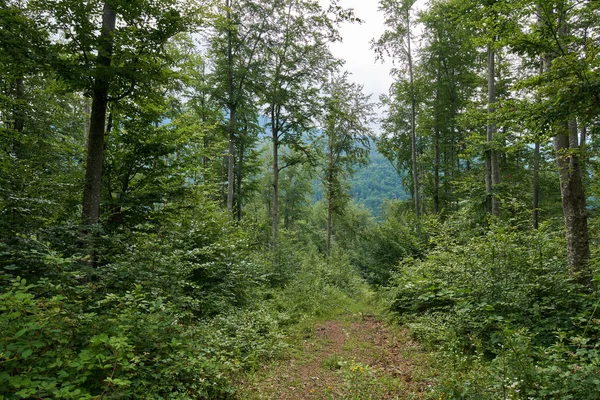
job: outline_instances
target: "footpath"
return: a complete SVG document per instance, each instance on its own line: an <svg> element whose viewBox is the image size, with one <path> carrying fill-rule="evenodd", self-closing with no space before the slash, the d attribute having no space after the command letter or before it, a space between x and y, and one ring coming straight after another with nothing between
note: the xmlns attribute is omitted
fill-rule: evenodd
<svg viewBox="0 0 600 400"><path fill-rule="evenodd" d="M319 399L355 399L359 400L374 399L428 399L426 392L428 384L426 355L411 337L407 331L392 327L372 316L348 313L331 320L320 322L306 330L301 339L292 344L286 356L281 360L265 366L240 382L239 399L267 399L290 400Z"/></svg>

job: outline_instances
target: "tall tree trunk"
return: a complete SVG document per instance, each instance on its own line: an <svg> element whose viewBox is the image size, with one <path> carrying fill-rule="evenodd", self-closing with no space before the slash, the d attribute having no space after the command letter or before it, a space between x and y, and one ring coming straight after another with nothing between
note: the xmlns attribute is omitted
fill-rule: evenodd
<svg viewBox="0 0 600 400"><path fill-rule="evenodd" d="M539 192L540 194L539 181L540 155L540 144L539 140L536 140L534 149L533 160L533 216L533 225L534 229L538 229L539 225Z"/></svg>
<svg viewBox="0 0 600 400"><path fill-rule="evenodd" d="M433 143L434 149L434 176L433 199L433 211L436 216L439 212L439 184L440 156L439 143L440 135L439 112L439 87L436 91L435 123Z"/></svg>
<svg viewBox="0 0 600 400"><path fill-rule="evenodd" d="M585 188L589 183L588 167L589 159L588 149L586 144L587 138L587 134L588 134L587 130L586 121L582 120L580 123L580 140L579 144L580 150L580 158L581 168L584 186Z"/></svg>
<svg viewBox="0 0 600 400"><path fill-rule="evenodd" d="M227 178L227 163L229 159L230 158L226 155L222 155L221 166L221 199L223 206L227 206L227 190L226 186L227 182L226 176Z"/></svg>
<svg viewBox="0 0 600 400"><path fill-rule="evenodd" d="M242 187L244 160L245 145L245 141L247 137L248 127L248 122L246 116L244 116L244 125L242 135L239 146L238 153L238 161L236 185L237 197L236 209L237 211L237 220L241 222L242 214Z"/></svg>
<svg viewBox="0 0 600 400"><path fill-rule="evenodd" d="M272 105L271 110L272 137L273 153L273 186L272 209L272 244L273 250L276 250L278 245L278 216L279 212L278 205L279 183L278 149L279 144L275 113L275 107Z"/></svg>
<svg viewBox="0 0 600 400"><path fill-rule="evenodd" d="M409 72L411 99L411 153L412 161L413 183L414 200L415 208L415 213L418 218L420 216L419 197L419 185L417 159L416 136L416 95L414 85L414 79L413 64L411 48L410 9L406 9L406 18L408 30L407 39L407 49Z"/></svg>
<svg viewBox="0 0 600 400"><path fill-rule="evenodd" d="M567 244L567 257L569 269L574 281L587 286L592 284L590 267L588 263L590 255L587 219L586 201L582 178L577 127L576 121L572 121L559 123L558 132L554 139L554 146L559 174L562 200L565 223Z"/></svg>
<svg viewBox="0 0 600 400"><path fill-rule="evenodd" d="M236 115L236 110L235 106L230 108L229 138L228 145L228 152L227 159L228 157L227 180L227 209L230 214L233 212L234 194L234 170L235 144L236 122L235 123Z"/></svg>
<svg viewBox="0 0 600 400"><path fill-rule="evenodd" d="M95 78L92 91L92 101L88 142L88 149L82 209L82 221L84 225L93 225L98 222L100 214L100 206L102 183L102 173L104 157L104 149L105 127L110 81L106 74L101 73ZM112 35L116 26L116 15L109 3L105 2L103 7L102 26L99 41L98 55L96 61L96 65L101 68L108 68L111 64L113 48L113 39Z"/></svg>
<svg viewBox="0 0 600 400"><path fill-rule="evenodd" d="M492 115L495 111L496 96L495 73L495 53L491 45L488 47L488 113L487 136L488 149L486 152L486 196L487 212L497 216L500 214L500 204L496 194L494 192L497 186L500 182L500 178L497 152L493 148L493 143L497 128Z"/></svg>
<svg viewBox="0 0 600 400"><path fill-rule="evenodd" d="M228 160L228 174L227 209L230 214L233 212L234 194L234 168L235 146L235 138L237 127L236 113L237 103L234 98L233 75L233 57L232 28L228 26L227 41L228 79L229 126ZM226 0L228 25L232 23L231 12L231 0Z"/></svg>
<svg viewBox="0 0 600 400"><path fill-rule="evenodd" d="M333 134L330 134L329 139L329 149L328 154L329 162L327 174L328 175L327 182L327 194L326 192L327 200L327 235L326 252L326 256L329 258L331 254L332 225L334 197L334 189L333 182L334 178L333 173L334 164L333 143Z"/></svg>
<svg viewBox="0 0 600 400"><path fill-rule="evenodd" d="M567 243L567 260L570 274L574 281L588 287L592 286L592 276L589 264L590 252L587 219L586 201L582 176L579 141L576 121L572 119L558 122L556 129L556 135L553 140L559 176ZM566 22L565 15L559 15L557 21L550 21L557 23L559 38L568 35L568 28ZM554 52L544 56L544 71L549 69L555 56Z"/></svg>
<svg viewBox="0 0 600 400"><path fill-rule="evenodd" d="M91 105L88 98L84 96L83 101L83 110L85 119L84 124L84 136L86 148L88 145L90 129L91 107Z"/></svg>
<svg viewBox="0 0 600 400"><path fill-rule="evenodd" d="M541 145L539 139L536 138L533 157L533 199L532 210L533 228L537 230L539 227L539 196L540 192L539 181L539 174L541 154ZM539 75L543 74L547 65L547 61L545 57L542 57L539 65ZM542 12L541 7L538 3L537 9L538 26L542 24Z"/></svg>
<svg viewBox="0 0 600 400"><path fill-rule="evenodd" d="M202 70L201 74L202 78L202 88L200 101L201 107L201 119L204 127L208 119L206 111L206 100L207 94L205 89L206 85L206 64L203 62L201 65ZM206 182L206 169L208 168L209 160L207 152L209 141L208 137L205 133L203 136L203 150L204 154L202 158L202 163L204 170L204 178Z"/></svg>
<svg viewBox="0 0 600 400"><path fill-rule="evenodd" d="M326 253L328 259L331 254L332 231L333 208L333 195L330 190L327 197L327 236Z"/></svg>

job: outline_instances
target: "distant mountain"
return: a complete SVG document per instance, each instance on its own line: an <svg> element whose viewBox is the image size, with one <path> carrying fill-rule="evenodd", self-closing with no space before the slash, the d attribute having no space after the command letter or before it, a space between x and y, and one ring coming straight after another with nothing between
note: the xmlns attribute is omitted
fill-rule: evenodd
<svg viewBox="0 0 600 400"><path fill-rule="evenodd" d="M372 143L369 164L357 170L350 182L352 196L355 202L364 206L371 211L372 214L376 216L381 213L381 206L385 199L393 199L406 200L410 198L410 194L408 194L402 184L401 178L396 171L385 157L377 151L374 144Z"/></svg>
<svg viewBox="0 0 600 400"><path fill-rule="evenodd" d="M372 215L377 216L382 212L381 207L386 199L408 200L410 196L403 187L401 178L386 158L376 150L374 142L371 146L370 156L368 164L356 170L355 174L350 180L350 192L355 203L363 206L370 211ZM314 194L313 199L315 202L323 199L323 191L320 180L316 179L313 183L313 188Z"/></svg>
<svg viewBox="0 0 600 400"><path fill-rule="evenodd" d="M370 156L368 164L356 170L356 172L350 180L350 192L354 201L368 209L375 216L380 215L383 202L387 199L407 200L411 197L402 184L401 178L386 158L381 154L377 150L374 142L370 142ZM270 122L267 116L259 116L259 125L265 129L263 133L259 134L259 138L265 142L271 139L267 126ZM323 190L319 179L315 179L312 184L313 192L313 201L316 202L323 198Z"/></svg>

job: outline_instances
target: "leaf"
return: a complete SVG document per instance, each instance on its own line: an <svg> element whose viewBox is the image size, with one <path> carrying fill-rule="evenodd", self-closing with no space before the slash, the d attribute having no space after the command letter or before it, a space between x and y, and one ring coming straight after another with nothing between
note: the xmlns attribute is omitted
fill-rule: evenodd
<svg viewBox="0 0 600 400"><path fill-rule="evenodd" d="M17 338L21 336L26 332L27 332L27 328L23 328L14 335L14 338Z"/></svg>
<svg viewBox="0 0 600 400"><path fill-rule="evenodd" d="M21 353L21 358L24 359L26 359L34 352L30 349L29 349L25 350L25 351Z"/></svg>

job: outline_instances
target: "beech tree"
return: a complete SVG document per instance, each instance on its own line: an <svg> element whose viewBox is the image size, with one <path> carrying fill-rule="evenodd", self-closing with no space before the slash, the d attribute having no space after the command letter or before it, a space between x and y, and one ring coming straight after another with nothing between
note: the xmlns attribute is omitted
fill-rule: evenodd
<svg viewBox="0 0 600 400"><path fill-rule="evenodd" d="M331 251L333 220L334 214L339 214L344 209L346 194L344 183L345 177L351 174L354 166L366 163L368 159L371 134L369 126L373 116L373 105L369 100L370 96L364 95L362 86L349 82L347 73L339 76L334 76L325 88L325 114L323 120L324 159L323 176L323 183L327 205L327 237L326 254L330 257Z"/></svg>
<svg viewBox="0 0 600 400"><path fill-rule="evenodd" d="M420 82L425 106L421 113L422 134L431 136L429 155L425 164L433 164L433 182L430 190L433 201L433 214L454 208L458 202L455 183L464 171L470 169L470 161L463 150L465 146L465 130L460 120L473 97L477 81L476 66L476 54L473 41L473 30L466 24L458 23L470 5L460 1L437 1L431 3L429 8L419 15L419 21L424 27L424 46L421 53L421 63L419 69L422 75Z"/></svg>
<svg viewBox="0 0 600 400"><path fill-rule="evenodd" d="M534 55L543 57L545 66L535 85L544 100L545 113L542 117L550 124L554 133L553 141L559 175L567 243L567 258L570 270L575 280L584 285L591 285L591 272L588 262L590 256L585 189L583 185L581 138L577 123L600 116L600 96L596 88L600 80L596 58L589 56L590 49L586 32L598 23L598 17L594 15L598 7L591 2L576 4L570 1L540 1L530 6L541 14L537 33L527 37Z"/></svg>
<svg viewBox="0 0 600 400"><path fill-rule="evenodd" d="M282 170L296 163L314 160L314 153L305 141L306 135L315 128L315 119L320 113L319 88L327 78L339 66L339 61L334 59L329 50L328 43L339 40L336 25L342 20L353 19L352 14L342 9L334 8L323 10L317 1L311 0L296 1L290 0L278 4L273 16L274 20L272 26L278 28L269 32L263 55L265 83L260 93L260 101L269 120L271 133L273 170L272 215L272 246L277 249L277 243L279 224L279 175ZM285 159L280 165L280 149L284 146L290 147L293 158Z"/></svg>
<svg viewBox="0 0 600 400"><path fill-rule="evenodd" d="M274 29L271 25L276 2L268 1L226 0L218 7L214 27L214 32L210 38L210 55L214 60L214 96L223 107L228 110L227 135L228 144L227 155L227 194L226 199L227 209L231 214L234 208L235 188L235 167L237 154L238 184L241 184L242 168L243 162L239 156L244 153L239 148L244 146L238 127L238 121L243 127L247 121L247 112L245 117L238 115L239 109L243 107L248 110L254 106L255 88L260 80L260 72L264 68L260 63L259 56L265 45L265 38L267 31Z"/></svg>
<svg viewBox="0 0 600 400"><path fill-rule="evenodd" d="M135 2L110 1L37 0L31 3L47 21L47 29L56 36L65 39L54 43L54 56L52 63L60 75L75 90L82 90L91 100L89 131L87 142L87 156L82 208L82 221L84 225L94 225L99 221L104 157L104 145L107 128L107 111L110 103L122 99L135 93L143 93L145 86L151 86L153 81L168 69L169 64L164 45L176 34L188 29L199 14L200 8L191 1L164 0Z"/></svg>
<svg viewBox="0 0 600 400"><path fill-rule="evenodd" d="M410 112L410 134L412 167L413 197L416 215L420 216L419 183L419 174L417 162L416 114L417 112L417 94L415 90L414 62L413 58L412 41L412 25L411 10L416 0L380 0L379 5L379 9L385 14L385 22L388 28L380 38L372 41L372 48L377 52L377 58L382 59L386 56L390 57L394 60L403 63L407 69L407 75L409 86ZM406 74L397 69L394 71L400 77Z"/></svg>

